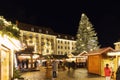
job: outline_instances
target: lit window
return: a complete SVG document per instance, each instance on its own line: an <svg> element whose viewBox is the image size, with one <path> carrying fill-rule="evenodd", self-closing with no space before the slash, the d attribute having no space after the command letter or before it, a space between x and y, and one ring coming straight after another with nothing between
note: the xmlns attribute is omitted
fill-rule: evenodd
<svg viewBox="0 0 120 80"><path fill-rule="evenodd" d="M64 48L67 49L67 47Z"/></svg>
<svg viewBox="0 0 120 80"><path fill-rule="evenodd" d="M60 35L57 36L60 37Z"/></svg>
<svg viewBox="0 0 120 80"><path fill-rule="evenodd" d="M48 31L45 32L48 34Z"/></svg>
<svg viewBox="0 0 120 80"><path fill-rule="evenodd" d="M67 48L70 49L70 47Z"/></svg>
<svg viewBox="0 0 120 80"><path fill-rule="evenodd" d="M69 42L68 43L69 45Z"/></svg>
<svg viewBox="0 0 120 80"><path fill-rule="evenodd" d="M74 50L74 47L72 47L72 50Z"/></svg>
<svg viewBox="0 0 120 80"><path fill-rule="evenodd" d="M60 51L58 51L58 54L60 54Z"/></svg>
<svg viewBox="0 0 120 80"><path fill-rule="evenodd" d="M49 50L47 48L47 53L49 53Z"/></svg>
<svg viewBox="0 0 120 80"><path fill-rule="evenodd" d="M61 56L63 53L64 52L61 52Z"/></svg>
<svg viewBox="0 0 120 80"><path fill-rule="evenodd" d="M74 37L71 38L74 39Z"/></svg>
<svg viewBox="0 0 120 80"><path fill-rule="evenodd" d="M34 41L30 40L29 43L32 44L33 42Z"/></svg>
<svg viewBox="0 0 120 80"><path fill-rule="evenodd" d="M67 36L64 37L67 38Z"/></svg>
<svg viewBox="0 0 120 80"><path fill-rule="evenodd" d="M39 28L39 32L42 32L41 28L40 30Z"/></svg>
<svg viewBox="0 0 120 80"><path fill-rule="evenodd" d="M66 45L66 40L65 43Z"/></svg>
<svg viewBox="0 0 120 80"><path fill-rule="evenodd" d="M41 42L42 47L45 43L43 42Z"/></svg>
<svg viewBox="0 0 120 80"><path fill-rule="evenodd" d="M31 31L34 31L34 28L31 28Z"/></svg>
<svg viewBox="0 0 120 80"><path fill-rule="evenodd" d="M23 34L24 35L26 35L25 31Z"/></svg>
<svg viewBox="0 0 120 80"><path fill-rule="evenodd" d="M50 45L47 41L47 46L49 46Z"/></svg>

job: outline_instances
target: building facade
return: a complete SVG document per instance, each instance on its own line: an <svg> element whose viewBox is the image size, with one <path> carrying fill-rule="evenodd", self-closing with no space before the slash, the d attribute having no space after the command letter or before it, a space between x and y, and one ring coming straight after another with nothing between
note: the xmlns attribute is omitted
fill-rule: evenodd
<svg viewBox="0 0 120 80"><path fill-rule="evenodd" d="M115 47L115 50L120 50L120 42L116 42L114 43Z"/></svg>
<svg viewBox="0 0 120 80"><path fill-rule="evenodd" d="M10 23L12 22L10 22L5 19L3 18L5 17L0 16L0 80L11 80L12 77L13 79L14 74L13 76L14 70L14 66L15 68L17 64L14 62L16 61L15 56L15 52L21 50L22 48L21 44L19 40L12 37L10 37L10 35L5 34L1 34L4 32L6 27L8 28L6 29L11 28L9 29L13 30L11 25L14 25ZM10 33L8 30L7 32L5 33L9 32ZM15 26L14 29L16 28ZM3 30L4 28L4 31ZM12 32L11 33L12 35Z"/></svg>
<svg viewBox="0 0 120 80"><path fill-rule="evenodd" d="M60 55L69 54L73 52L74 52L75 48L75 44L76 42L74 37L67 35L69 36L65 35L61 34L62 35L58 34L57 37L57 43L56 41L57 45L57 54Z"/></svg>
<svg viewBox="0 0 120 80"><path fill-rule="evenodd" d="M69 35L54 33L52 29L38 26L36 26L28 24L21 23L17 22L17 24L20 30L21 34L21 42L26 45L29 46L34 46L34 53L38 53L44 55L52 55L50 54L62 55L72 53L75 49L75 44L76 42L74 37Z"/></svg>

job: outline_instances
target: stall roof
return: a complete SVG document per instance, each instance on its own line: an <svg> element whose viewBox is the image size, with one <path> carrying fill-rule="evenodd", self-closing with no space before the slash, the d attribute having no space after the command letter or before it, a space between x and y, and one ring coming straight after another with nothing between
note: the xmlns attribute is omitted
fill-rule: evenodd
<svg viewBox="0 0 120 80"><path fill-rule="evenodd" d="M52 54L53 58L59 59L68 58L68 56L66 55L53 55Z"/></svg>
<svg viewBox="0 0 120 80"><path fill-rule="evenodd" d="M72 56L77 58L78 56L80 58L81 57L87 56L85 55L89 52L84 51L83 52L77 55L77 56Z"/></svg>
<svg viewBox="0 0 120 80"><path fill-rule="evenodd" d="M70 53L66 55L70 58L75 56L71 53Z"/></svg>
<svg viewBox="0 0 120 80"><path fill-rule="evenodd" d="M33 46L29 46L23 50L21 50L15 53L20 54L32 54L34 50Z"/></svg>
<svg viewBox="0 0 120 80"><path fill-rule="evenodd" d="M61 59L68 58L68 56L66 55L57 55L53 54L51 55L45 55L42 57L53 59L53 58L56 59Z"/></svg>
<svg viewBox="0 0 120 80"><path fill-rule="evenodd" d="M87 56L92 55L98 55L109 52L110 51L114 51L114 49L110 47L106 47L104 48L100 48L100 49L88 52L88 54L86 54Z"/></svg>
<svg viewBox="0 0 120 80"><path fill-rule="evenodd" d="M89 52L83 51L83 52L77 55L78 56L83 56Z"/></svg>

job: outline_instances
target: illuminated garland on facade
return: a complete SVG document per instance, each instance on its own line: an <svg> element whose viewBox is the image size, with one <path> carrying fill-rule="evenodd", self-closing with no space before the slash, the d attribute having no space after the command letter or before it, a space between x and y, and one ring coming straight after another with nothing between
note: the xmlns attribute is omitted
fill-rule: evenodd
<svg viewBox="0 0 120 80"><path fill-rule="evenodd" d="M5 20L3 16L0 16L0 33L2 36L6 35L10 37L18 39L20 36L20 31L17 26L17 25L14 24L10 22L6 21L6 18Z"/></svg>

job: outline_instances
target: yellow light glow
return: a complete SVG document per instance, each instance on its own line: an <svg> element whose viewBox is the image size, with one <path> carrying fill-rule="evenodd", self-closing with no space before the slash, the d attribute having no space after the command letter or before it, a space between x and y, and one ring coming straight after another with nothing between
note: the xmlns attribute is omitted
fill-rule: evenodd
<svg viewBox="0 0 120 80"><path fill-rule="evenodd" d="M107 55L110 56L120 56L120 52L108 52Z"/></svg>
<svg viewBox="0 0 120 80"><path fill-rule="evenodd" d="M33 55L34 60L35 59L39 57L39 55Z"/></svg>
<svg viewBox="0 0 120 80"><path fill-rule="evenodd" d="M20 56L21 58L25 59L27 59L25 58L30 59L30 56Z"/></svg>
<svg viewBox="0 0 120 80"><path fill-rule="evenodd" d="M3 44L10 49L14 50L12 49L19 51L17 50L21 50L22 49L22 45L21 45L20 41L16 40L12 38L10 38L7 36L6 35L2 36L0 34L0 44Z"/></svg>

